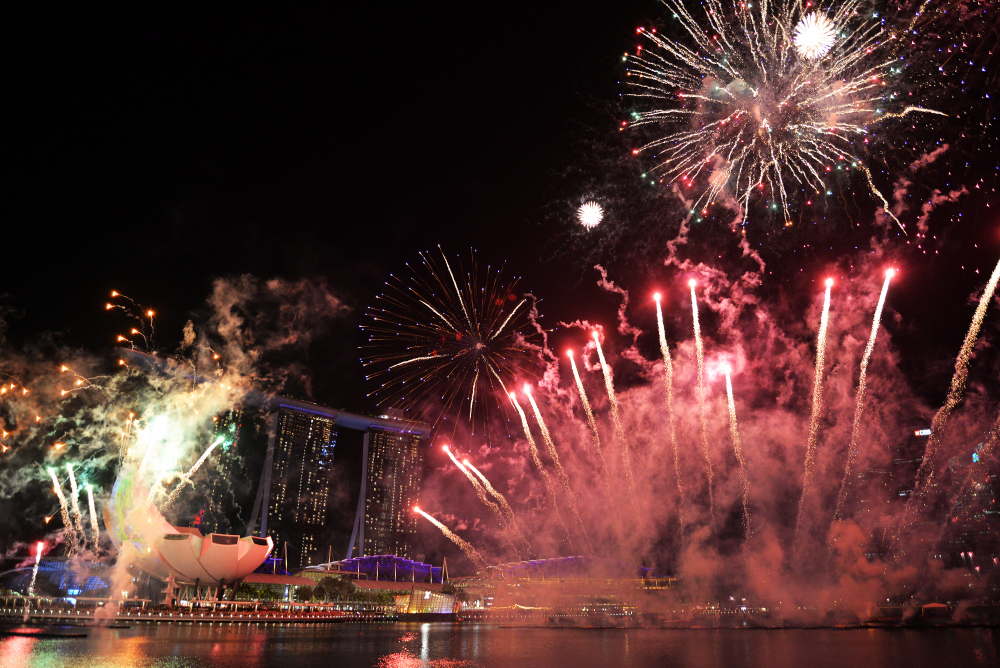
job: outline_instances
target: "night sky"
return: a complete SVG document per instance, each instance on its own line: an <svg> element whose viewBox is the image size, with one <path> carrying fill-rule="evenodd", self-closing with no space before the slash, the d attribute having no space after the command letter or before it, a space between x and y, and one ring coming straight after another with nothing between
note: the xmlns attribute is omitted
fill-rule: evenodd
<svg viewBox="0 0 1000 668"><path fill-rule="evenodd" d="M198 314L215 276L322 278L352 310L309 352L317 400L337 406L369 410L356 351L359 318L388 274L438 243L454 255L474 246L482 263L506 262L543 301L549 323L580 316L611 320L617 301L595 289L594 258L621 270L612 276L640 296L668 279L658 249L631 257L619 236L602 257L599 234L580 258L573 257L572 202L581 195L573 166L599 164L595 153L617 153L616 119L607 111L621 93L622 52L635 46L635 27L663 13L658 2L545 2L508 5L347 3L322 13L186 7L117 9L10 7L3 9L4 157L7 167L2 181L3 285L12 342L24 343L44 332L60 332L66 343L109 352L123 323L102 309L113 288L156 310L160 349L170 353L186 320ZM991 200L996 174L993 141L991 37L983 33L983 42L969 45L969 56L991 72L930 97L968 114L915 134L917 140L952 142L949 158L927 174L926 190L980 184L960 205L946 205L934 216L941 238L920 249L901 249L897 263L904 271L891 302L907 325L894 334L905 349L931 351L936 370L927 392L943 394L949 372L942 360L956 351L972 308L965 298L983 282L1000 250ZM763 250L770 275L764 292L789 293L808 304L825 274L848 266L840 252L871 237L871 206L861 205L824 234L801 230ZM732 254L736 238L714 229L699 239L706 256ZM633 314L644 328L652 323L649 307ZM930 368L913 361L915 378ZM890 174L879 185L891 190Z"/></svg>

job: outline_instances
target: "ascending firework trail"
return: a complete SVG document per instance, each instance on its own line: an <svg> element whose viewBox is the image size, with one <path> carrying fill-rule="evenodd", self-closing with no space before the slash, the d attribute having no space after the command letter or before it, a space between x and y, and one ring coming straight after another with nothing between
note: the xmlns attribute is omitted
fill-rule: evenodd
<svg viewBox="0 0 1000 668"><path fill-rule="evenodd" d="M725 375L729 414L730 433L736 457L738 461L742 496L742 504L744 517L745 541L749 541L751 534L751 527L749 503L749 484L741 440L738 429L736 412L731 380L731 369L725 368Z"/></svg>
<svg viewBox="0 0 1000 668"><path fill-rule="evenodd" d="M86 535L82 521L82 515L79 503L79 492L72 466L67 462L66 467L69 477L71 496L71 504L72 518L75 530L81 541L82 546L85 547L86 541Z"/></svg>
<svg viewBox="0 0 1000 668"><path fill-rule="evenodd" d="M557 475L566 492L569 505L583 536L588 552L592 552L592 547L589 535L579 514L574 493L567 475L561 464L553 441L532 394L530 386L525 385L524 391L531 405L549 454L556 469Z"/></svg>
<svg viewBox="0 0 1000 668"><path fill-rule="evenodd" d="M530 429L525 413L516 398L516 393L511 392L509 396L521 419L522 425L529 447L530 456L542 479L552 510L554 519L565 535L567 542L571 542L569 535L559 512L554 489L549 474L545 470L539 456L536 444L531 434Z"/></svg>
<svg viewBox="0 0 1000 668"><path fill-rule="evenodd" d="M913 493L908 502L911 516L919 492L931 482L934 476L935 455L940 444L941 434L952 412L962 398L968 373L968 367L972 350L980 332L987 308L995 292L1000 275L1000 262L998 262L983 292L966 336L956 361L955 370L948 395L945 403L934 416L931 427L932 432L928 440L923 459L917 473Z"/></svg>
<svg viewBox="0 0 1000 668"><path fill-rule="evenodd" d="M836 504L834 516L835 522L840 520L849 485L853 464L857 454L861 420L864 408L864 402L866 387L866 373L875 342L886 297L890 282L895 273L894 269L888 269L885 275L885 279L877 306L875 311L869 339L864 352L860 367L859 385L857 390L855 411L852 429L852 435L843 478Z"/></svg>
<svg viewBox="0 0 1000 668"><path fill-rule="evenodd" d="M828 278L825 283L825 290L823 307L817 341L817 351L812 398L812 407L808 430L805 461L805 469L803 481L803 488L798 511L795 535L797 542L804 519L804 511L807 499L811 491L814 469L820 416L822 409L822 386L825 363L825 352L831 295L833 280Z"/></svg>
<svg viewBox="0 0 1000 668"><path fill-rule="evenodd" d="M697 374L697 393L699 426L706 473L709 503L709 510L714 531L716 524L714 508L714 493L713 488L714 474L708 440L706 399L706 390L704 380L704 353L695 288L696 283L693 279L688 282L691 292L694 334L696 346Z"/></svg>
<svg viewBox="0 0 1000 668"><path fill-rule="evenodd" d="M673 375L672 359L666 339L665 330L660 302L661 298L660 293L655 293L654 298L656 305L659 340L661 352L664 359L664 382L666 393L666 400L669 433L672 450L676 482L679 495L679 503L683 503L684 495L680 471L679 451L677 441L674 408Z"/></svg>
<svg viewBox="0 0 1000 668"><path fill-rule="evenodd" d="M520 529L518 525L513 511L509 504L503 495L495 489L486 477L473 465L467 459L462 462L465 467L478 477L481 483L485 488L487 492L495 498L507 519L507 525L517 541L523 548L526 552L530 552L530 546Z"/></svg>
<svg viewBox="0 0 1000 668"><path fill-rule="evenodd" d="M64 525L69 535L70 542L75 544L76 538L75 529L69 514L67 502L58 479L53 469L49 467L48 471L53 482L53 489L60 504L61 517Z"/></svg>
<svg viewBox="0 0 1000 668"><path fill-rule="evenodd" d="M634 481L630 458L630 447L621 418L618 402L614 389L612 371L606 360L600 343L599 334L595 331L593 335L602 370L609 402L612 418L620 445L622 453L623 466L625 471L629 494L632 496L634 506Z"/></svg>
<svg viewBox="0 0 1000 668"><path fill-rule="evenodd" d="M99 524L93 494L93 490L92 485L88 484L87 486L88 502L93 541L94 550L98 550L100 539L100 533Z"/></svg>
<svg viewBox="0 0 1000 668"><path fill-rule="evenodd" d="M448 445L441 446L456 467L463 473L472 485L479 499L485 506L491 510L497 519L501 529L501 537L511 552L518 555L522 551L520 546L515 544L510 535L507 519L499 505L487 497L486 491L482 484L476 479L466 466L459 462L455 457Z"/></svg>
<svg viewBox="0 0 1000 668"><path fill-rule="evenodd" d="M419 508L415 506L413 510L423 516L433 524L447 537L454 542L473 563L482 570L486 570L487 566L485 561L479 553L467 542L455 534L443 524L433 517Z"/></svg>
<svg viewBox="0 0 1000 668"><path fill-rule="evenodd" d="M607 464L602 452L600 442L600 438L596 421L581 378L576 365L574 355L571 349L568 354L579 395L586 415L592 438L592 442L600 464L602 478L607 492L610 498L610 484L608 473Z"/></svg>

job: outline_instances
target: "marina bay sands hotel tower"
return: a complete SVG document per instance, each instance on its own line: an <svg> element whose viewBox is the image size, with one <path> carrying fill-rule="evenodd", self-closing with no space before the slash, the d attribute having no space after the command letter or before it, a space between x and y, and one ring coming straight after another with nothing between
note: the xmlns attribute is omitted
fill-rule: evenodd
<svg viewBox="0 0 1000 668"><path fill-rule="evenodd" d="M252 514L247 528L254 534L259 519L261 536L270 535L274 540L276 556L280 556L285 541L299 549L288 551L288 567L302 567L328 561L328 545L323 539L329 522L334 489L333 456L339 428L364 431L360 491L350 543L338 558L369 555L392 554L406 558L412 558L416 519L411 510L420 492L424 455L430 435L430 426L422 423L384 417L374 418L281 397L273 397L269 403L270 421L266 454Z"/></svg>

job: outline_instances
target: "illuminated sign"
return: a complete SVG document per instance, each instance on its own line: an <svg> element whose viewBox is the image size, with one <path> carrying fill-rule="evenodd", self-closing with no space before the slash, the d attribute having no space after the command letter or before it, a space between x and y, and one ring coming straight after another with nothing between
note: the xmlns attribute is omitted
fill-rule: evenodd
<svg viewBox="0 0 1000 668"><path fill-rule="evenodd" d="M914 432L915 436L930 436L933 430L929 429L920 429L922 430L917 430Z"/></svg>

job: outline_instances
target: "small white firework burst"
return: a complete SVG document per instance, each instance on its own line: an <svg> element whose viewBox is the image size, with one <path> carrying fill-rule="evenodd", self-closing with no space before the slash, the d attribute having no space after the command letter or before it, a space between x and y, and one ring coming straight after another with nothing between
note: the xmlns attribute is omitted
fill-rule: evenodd
<svg viewBox="0 0 1000 668"><path fill-rule="evenodd" d="M593 201L587 201L578 208L577 213L577 217L582 226L590 230L600 224L603 218L603 209L599 204Z"/></svg>
<svg viewBox="0 0 1000 668"><path fill-rule="evenodd" d="M825 15L814 12L806 15L801 19L795 29L793 40L798 54L804 58L815 59L822 58L831 50L836 38L836 25Z"/></svg>

